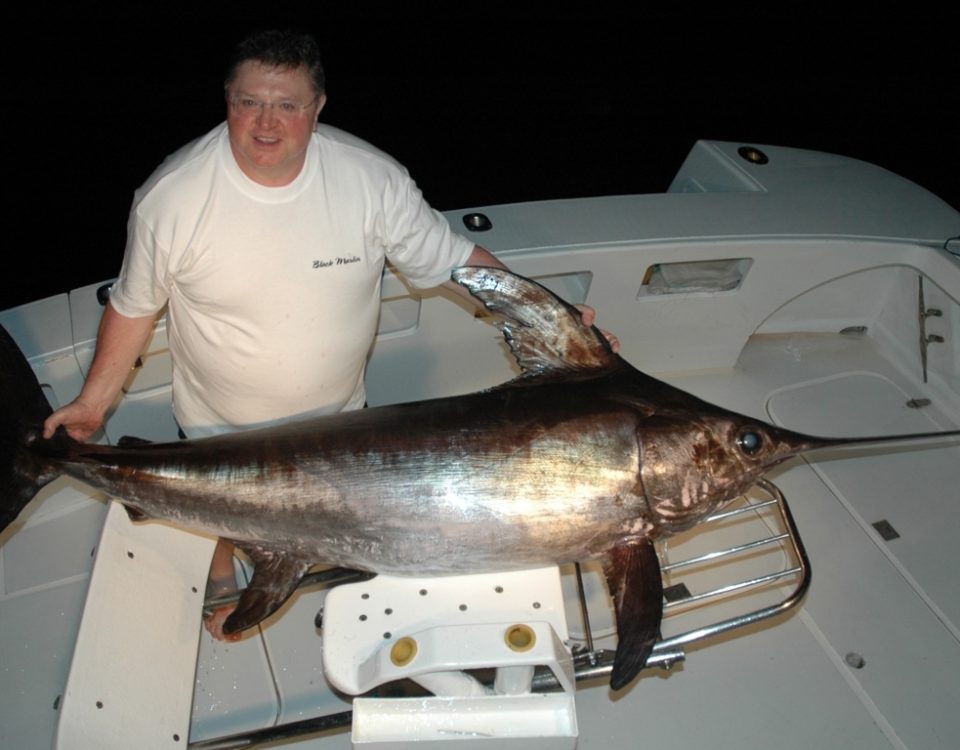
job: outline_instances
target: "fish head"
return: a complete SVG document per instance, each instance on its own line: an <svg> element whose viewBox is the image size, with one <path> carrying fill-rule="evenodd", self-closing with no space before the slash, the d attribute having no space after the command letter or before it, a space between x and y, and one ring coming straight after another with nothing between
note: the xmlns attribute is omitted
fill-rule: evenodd
<svg viewBox="0 0 960 750"><path fill-rule="evenodd" d="M761 421L730 413L702 414L676 416L657 416L645 421L640 428L639 440L642 452L641 480L652 523L659 533L675 533L691 527L729 501L745 492L770 469L802 452L825 446L831 441L779 428Z"/></svg>

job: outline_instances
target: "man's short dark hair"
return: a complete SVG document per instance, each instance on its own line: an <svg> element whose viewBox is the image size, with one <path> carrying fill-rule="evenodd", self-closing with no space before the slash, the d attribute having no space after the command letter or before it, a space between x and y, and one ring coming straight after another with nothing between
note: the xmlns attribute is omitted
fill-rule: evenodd
<svg viewBox="0 0 960 750"><path fill-rule="evenodd" d="M265 30L253 33L239 42L234 49L229 61L225 87L229 87L236 75L238 67L246 61L256 61L267 66L294 69L305 66L318 95L325 92L325 75L321 60L319 46L313 37L307 34L290 30Z"/></svg>

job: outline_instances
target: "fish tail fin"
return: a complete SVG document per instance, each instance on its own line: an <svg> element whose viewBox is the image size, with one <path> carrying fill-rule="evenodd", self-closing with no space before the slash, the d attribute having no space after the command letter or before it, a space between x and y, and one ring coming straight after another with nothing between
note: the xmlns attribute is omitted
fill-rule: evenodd
<svg viewBox="0 0 960 750"><path fill-rule="evenodd" d="M10 525L40 489L59 475L51 460L66 453L70 444L74 442L61 428L52 440L42 441L43 422L52 410L28 362L13 339L4 328L0 326L0 449L0 532ZM43 441L42 451L30 447Z"/></svg>

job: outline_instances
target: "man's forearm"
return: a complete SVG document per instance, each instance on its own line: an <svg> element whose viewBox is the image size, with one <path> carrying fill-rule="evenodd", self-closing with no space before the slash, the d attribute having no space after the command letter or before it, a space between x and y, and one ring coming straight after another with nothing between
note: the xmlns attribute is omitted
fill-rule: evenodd
<svg viewBox="0 0 960 750"><path fill-rule="evenodd" d="M90 405L104 411L112 404L143 348L153 328L156 316L130 318L120 315L108 301L99 328L95 356L80 397Z"/></svg>
<svg viewBox="0 0 960 750"><path fill-rule="evenodd" d="M101 427L106 413L118 395L134 363L141 352L153 327L155 316L128 318L121 315L108 303L101 320L94 360L81 392L75 400L59 409L47 418L44 424L44 436L50 438L58 427L63 427L75 440L86 441Z"/></svg>

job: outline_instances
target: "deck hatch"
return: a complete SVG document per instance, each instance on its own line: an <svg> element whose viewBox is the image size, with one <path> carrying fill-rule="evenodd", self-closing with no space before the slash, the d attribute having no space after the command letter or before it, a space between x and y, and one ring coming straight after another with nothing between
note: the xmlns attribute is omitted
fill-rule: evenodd
<svg viewBox="0 0 960 750"><path fill-rule="evenodd" d="M873 527L884 541L890 541L899 538L900 534L896 530L886 519L872 523Z"/></svg>
<svg viewBox="0 0 960 750"><path fill-rule="evenodd" d="M753 262L752 258L733 258L731 259L688 261L653 264L647 268L637 298L654 295L730 292L740 288Z"/></svg>

